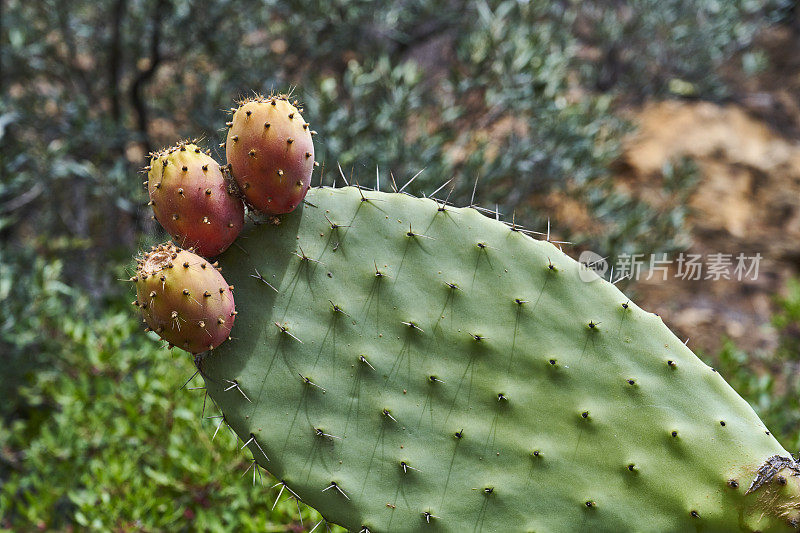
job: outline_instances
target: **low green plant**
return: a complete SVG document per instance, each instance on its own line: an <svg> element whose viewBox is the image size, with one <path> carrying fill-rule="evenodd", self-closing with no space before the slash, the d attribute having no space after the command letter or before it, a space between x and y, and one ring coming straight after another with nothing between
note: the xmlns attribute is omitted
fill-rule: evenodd
<svg viewBox="0 0 800 533"><path fill-rule="evenodd" d="M277 482L262 471L254 477L249 461L239 449L232 433L223 427L212 440L218 419L202 419L204 390L189 390L202 384L199 378L180 389L194 371L190 356L176 349L172 354L144 335L127 301L113 300L107 311L88 321L82 311L89 303L67 290L58 264L40 264L39 278L45 309L33 308L40 320L28 326L16 324L30 334L34 326L42 328L37 338L23 344L43 362L31 372L3 400L22 407L7 416L0 428L0 529L9 531L78 529L95 531L128 530L211 531L252 530L277 532L300 530L300 521L313 527L321 518L303 505L301 513L285 491L273 511L271 508L279 489L269 490ZM217 414L210 399L205 406L205 417ZM17 338L22 351L24 335ZM5 369L2 381L9 385Z"/></svg>

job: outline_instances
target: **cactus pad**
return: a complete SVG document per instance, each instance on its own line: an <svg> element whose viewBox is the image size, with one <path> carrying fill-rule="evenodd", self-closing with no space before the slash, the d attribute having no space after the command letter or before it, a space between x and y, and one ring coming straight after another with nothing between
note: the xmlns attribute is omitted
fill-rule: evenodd
<svg viewBox="0 0 800 533"><path fill-rule="evenodd" d="M232 341L205 355L199 363L210 395L258 463L329 520L355 531L790 531L800 515L800 470L751 409L714 370L703 363L653 314L641 309L605 280L581 281L580 266L551 243L534 240L516 228L485 217L473 209L456 209L431 200L350 188L310 190L306 205L283 218L279 226L247 226L239 243L220 258L229 280L241 288L237 303L241 312Z"/></svg>

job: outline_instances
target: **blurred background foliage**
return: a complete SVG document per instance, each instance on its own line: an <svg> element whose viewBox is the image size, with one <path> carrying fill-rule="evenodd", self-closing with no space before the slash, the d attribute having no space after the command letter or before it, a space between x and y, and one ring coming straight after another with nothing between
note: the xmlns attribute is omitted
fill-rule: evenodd
<svg viewBox="0 0 800 533"><path fill-rule="evenodd" d="M170 355L142 333L127 303L131 293L124 283L134 250L167 237L151 221L139 173L148 152L183 138L198 137L221 159L222 124L234 98L258 92L293 90L315 130L320 169L313 182L343 185L337 166L362 185L375 186L377 172L385 191L393 178L399 187L422 170L407 191L427 195L452 178L439 195L461 205L473 202L542 232L551 220L557 236L608 254L667 252L687 247L687 200L698 174L692 160L670 161L653 187L659 202L651 202L615 185L612 170L630 126L623 107L662 97L724 101L737 98L721 67L754 76L770 61L755 38L769 26L797 24L797 6L789 0L561 0L409 0L381 3L364 0L215 1L161 0L6 0L2 5L0 128L0 302L0 348L4 367L0 382L0 527L12 529L192 529L193 520L203 529L303 530L295 503L285 500L271 513L268 492L239 478L248 463L223 430L212 445L213 420L200 420L203 393L177 389L194 372L190 359L181 352ZM800 284L776 304L775 326L782 336L778 351L750 358L730 342L721 353L709 355L787 446L800 448L799 385L778 377L797 365L800 322ZM546 209L543 200L576 203L591 221L591 232ZM302 511L306 531L316 523L311 511Z"/></svg>

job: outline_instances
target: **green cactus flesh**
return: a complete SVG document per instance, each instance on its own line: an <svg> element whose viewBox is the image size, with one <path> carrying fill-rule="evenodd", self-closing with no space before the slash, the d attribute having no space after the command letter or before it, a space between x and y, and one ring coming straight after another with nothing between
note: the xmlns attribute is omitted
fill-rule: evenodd
<svg viewBox="0 0 800 533"><path fill-rule="evenodd" d="M310 190L306 205L283 218L280 225L250 225L221 259L229 281L237 286L239 315L231 340L200 361L210 395L257 462L328 519L355 531L777 531L795 528L800 506L800 470L747 404L719 374L699 360L656 316L632 304L615 286L603 280L580 281L578 264L549 242L536 240L473 209L445 207L434 200L348 188ZM747 493L761 466L760 486Z"/></svg>

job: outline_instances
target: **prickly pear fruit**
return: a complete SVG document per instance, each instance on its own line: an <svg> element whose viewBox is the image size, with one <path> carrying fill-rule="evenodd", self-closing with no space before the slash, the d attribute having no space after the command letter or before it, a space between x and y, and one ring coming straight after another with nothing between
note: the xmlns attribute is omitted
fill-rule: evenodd
<svg viewBox="0 0 800 533"><path fill-rule="evenodd" d="M236 315L232 289L214 265L191 251L181 249L169 242L152 248L138 259L137 273L133 280L137 290L137 300L132 303L141 309L144 320L152 330L169 343L192 353L198 353L215 348L228 338Z"/></svg>
<svg viewBox="0 0 800 533"><path fill-rule="evenodd" d="M233 194L218 162L194 144L180 143L178 145L153 154L148 171L148 187L151 205L157 220L182 246L195 248L201 256L211 257L223 252L236 238L244 225L244 206L242 200Z"/></svg>
<svg viewBox="0 0 800 533"><path fill-rule="evenodd" d="M226 140L226 154L233 176L248 202L256 209L267 214L281 214L291 212L304 198L309 187L314 163L314 151L312 132L298 110L285 95L275 95L270 97L256 97L243 101L233 113Z"/></svg>

